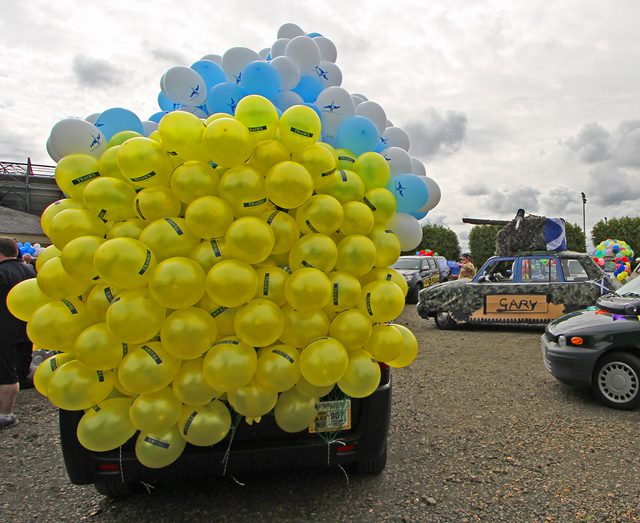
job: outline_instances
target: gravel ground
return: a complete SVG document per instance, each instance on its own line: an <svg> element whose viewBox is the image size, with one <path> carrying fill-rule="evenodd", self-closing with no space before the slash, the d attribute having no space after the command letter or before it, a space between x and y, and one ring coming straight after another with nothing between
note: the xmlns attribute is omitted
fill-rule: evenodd
<svg viewBox="0 0 640 523"><path fill-rule="evenodd" d="M394 402L387 469L378 476L345 475L339 468L294 471L157 485L148 492L119 502L103 498L90 486L77 486L69 484L58 445L57 412L35 389L21 391L15 410L21 421L18 426L0 433L0 520L8 522L44 522L75 521L155 523L166 522L360 522L445 522L514 521L519 522L640 521L640 413L610 410L597 404L588 390L568 388L556 382L542 365L539 340L541 328L464 328L454 331L437 331L433 322L420 319L410 304L396 322L406 325L417 335L421 351L412 366L394 371Z"/></svg>

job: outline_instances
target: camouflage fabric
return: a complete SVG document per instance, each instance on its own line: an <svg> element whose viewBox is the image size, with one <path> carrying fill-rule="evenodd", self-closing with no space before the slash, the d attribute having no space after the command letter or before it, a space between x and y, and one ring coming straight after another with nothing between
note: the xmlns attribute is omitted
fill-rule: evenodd
<svg viewBox="0 0 640 523"><path fill-rule="evenodd" d="M498 232L496 240L496 256L510 256L523 251L546 251L547 247L546 240L546 217L532 215L523 218L517 231L516 228L516 220L513 220Z"/></svg>

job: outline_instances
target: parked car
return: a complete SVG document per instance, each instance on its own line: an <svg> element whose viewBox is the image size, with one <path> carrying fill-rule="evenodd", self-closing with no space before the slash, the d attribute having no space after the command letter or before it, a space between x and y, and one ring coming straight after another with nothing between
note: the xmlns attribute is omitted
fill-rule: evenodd
<svg viewBox="0 0 640 523"><path fill-rule="evenodd" d="M441 258L446 262L445 257L423 256L401 256L392 267L404 277L408 286L408 290L406 298L407 303L417 303L420 290L433 284L445 281L443 275L438 259Z"/></svg>
<svg viewBox="0 0 640 523"><path fill-rule="evenodd" d="M546 368L558 381L569 384L590 386L595 396L606 406L617 409L628 410L640 407L640 279L634 279L613 293L602 296L594 307L570 313L553 321L547 326L541 339L543 361Z"/></svg>
<svg viewBox="0 0 640 523"><path fill-rule="evenodd" d="M160 481L178 481L189 478L218 476L265 470L338 465L351 468L358 473L378 473L384 469L387 459L387 439L390 422L392 395L391 368L381 363L381 382L374 393L362 399L345 397L337 388L319 402L316 422L307 430L289 434L278 427L272 415L263 416L260 422L249 424L237 414L230 433L219 443L209 447L194 446L188 443L179 459L167 467L157 469L147 468L138 461L135 452L137 433L121 447L107 452L92 452L81 446L77 436L77 428L84 412L60 410L59 415L62 453L70 482L79 485L94 484L99 493L112 497L122 497L138 491L142 483L156 483Z"/></svg>
<svg viewBox="0 0 640 523"><path fill-rule="evenodd" d="M593 305L600 296L615 289L619 284L606 275L589 255L568 251L556 252L529 252L511 256L498 256L490 258L473 278L447 282L430 286L420 292L417 310L420 316L426 319L433 317L439 329L453 329L460 323L485 324L512 324L517 323L544 324L569 312Z"/></svg>

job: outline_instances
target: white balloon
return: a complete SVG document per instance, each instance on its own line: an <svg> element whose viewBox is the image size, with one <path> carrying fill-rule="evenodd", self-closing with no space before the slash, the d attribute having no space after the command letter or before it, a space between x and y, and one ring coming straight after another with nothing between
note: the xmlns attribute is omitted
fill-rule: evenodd
<svg viewBox="0 0 640 523"><path fill-rule="evenodd" d="M197 116L200 118L205 118L205 120L208 116L200 107L185 105L184 105L179 108L176 110L184 112L188 112Z"/></svg>
<svg viewBox="0 0 640 523"><path fill-rule="evenodd" d="M426 176L426 169L423 163L419 160L417 158L411 157L411 173L420 176Z"/></svg>
<svg viewBox="0 0 640 523"><path fill-rule="evenodd" d="M285 49L290 40L289 38L282 38L277 40L272 44L270 52L272 61L275 57L284 56Z"/></svg>
<svg viewBox="0 0 640 523"><path fill-rule="evenodd" d="M258 53L261 58L265 60L266 60L270 52L270 48L262 48Z"/></svg>
<svg viewBox="0 0 640 523"><path fill-rule="evenodd" d="M296 64L289 58L285 56L279 56L270 61L270 65L276 69L280 77L280 89L283 91L291 90L299 84L301 76L300 70Z"/></svg>
<svg viewBox="0 0 640 523"><path fill-rule="evenodd" d="M302 75L306 75L310 73L319 65L321 58L320 50L314 40L306 36L297 36L288 43L285 49L285 55L292 59L299 67Z"/></svg>
<svg viewBox="0 0 640 523"><path fill-rule="evenodd" d="M280 91L271 101L275 106L283 112L291 106L304 104L304 100L302 98L299 94L292 91Z"/></svg>
<svg viewBox="0 0 640 523"><path fill-rule="evenodd" d="M163 82L167 98L175 103L186 105L198 106L204 104L207 98L207 90L205 82L199 73L189 67L181 66L176 66L171 68L165 73Z"/></svg>
<svg viewBox="0 0 640 523"><path fill-rule="evenodd" d="M158 123L153 121L147 120L146 121L142 121L143 129L143 135L147 137L158 128Z"/></svg>
<svg viewBox="0 0 640 523"><path fill-rule="evenodd" d="M279 27L277 34L277 38L287 38L291 39L302 35L306 35L302 28L295 24L291 23L286 23Z"/></svg>
<svg viewBox="0 0 640 523"><path fill-rule="evenodd" d="M391 121L387 119L386 125L387 129L388 127L392 127L394 126L392 122Z"/></svg>
<svg viewBox="0 0 640 523"><path fill-rule="evenodd" d="M359 97L364 101L368 101L368 98L362 94L358 93L353 93L354 96L358 96Z"/></svg>
<svg viewBox="0 0 640 523"><path fill-rule="evenodd" d="M222 58L220 55L216 54L209 54L202 57L201 60L208 60L212 61L216 63L222 67Z"/></svg>
<svg viewBox="0 0 640 523"><path fill-rule="evenodd" d="M427 212L431 210L437 206L441 198L441 190L439 186L432 178L425 176L419 176L426 184L429 190L429 197L425 205L416 212Z"/></svg>
<svg viewBox="0 0 640 523"><path fill-rule="evenodd" d="M391 172L391 177L401 174L411 173L411 159L408 153L404 149L397 147L387 147L379 153L386 159Z"/></svg>
<svg viewBox="0 0 640 523"><path fill-rule="evenodd" d="M164 96L168 98L168 96L165 85L165 74L163 74L160 80L160 85L161 91Z"/></svg>
<svg viewBox="0 0 640 523"><path fill-rule="evenodd" d="M409 151L410 145L410 140L408 134L402 129L398 127L387 127L381 137L383 142L390 147L400 147L406 151Z"/></svg>
<svg viewBox="0 0 640 523"><path fill-rule="evenodd" d="M318 45L321 53L321 59L325 61L335 62L337 58L337 49L334 43L326 37L319 36L313 38L314 42Z"/></svg>
<svg viewBox="0 0 640 523"><path fill-rule="evenodd" d="M396 212L391 219L385 224L385 228L393 231L399 239L402 252L414 250L419 245L422 240L423 234L422 228L418 220L412 215L405 213Z"/></svg>
<svg viewBox="0 0 640 523"><path fill-rule="evenodd" d="M352 99L354 103L355 107L356 107L361 103L365 101L357 95L352 95Z"/></svg>
<svg viewBox="0 0 640 523"><path fill-rule="evenodd" d="M222 67L229 82L239 84L241 83L241 73L245 66L254 61L263 61L259 54L249 48L243 47L234 47L225 52L222 57Z"/></svg>
<svg viewBox="0 0 640 523"><path fill-rule="evenodd" d="M337 142L337 132L340 125L345 119L355 115L355 106L350 94L344 89L336 86L325 88L319 95L314 104L321 111L322 131L323 141L330 143L332 145Z"/></svg>
<svg viewBox="0 0 640 523"><path fill-rule="evenodd" d="M107 147L107 140L103 133L91 123L80 119L69 118L60 121L53 126L51 133L51 145L53 149L61 158L73 153L87 154L99 158Z"/></svg>
<svg viewBox="0 0 640 523"><path fill-rule="evenodd" d="M341 85L343 77L341 70L337 65L329 61L321 61L314 71L315 72L325 88L333 86L337 86Z"/></svg>
<svg viewBox="0 0 640 523"><path fill-rule="evenodd" d="M375 124L379 134L382 135L386 128L386 114L383 108L378 103L371 101L364 101L356 107L355 112L356 115L366 117Z"/></svg>
<svg viewBox="0 0 640 523"><path fill-rule="evenodd" d="M86 121L91 123L94 124L101 113L92 113L92 114L86 117L85 119Z"/></svg>
<svg viewBox="0 0 640 523"><path fill-rule="evenodd" d="M61 156L56 152L51 144L51 136L49 136L47 140L46 147L48 153L52 159L53 161L57 163L61 158Z"/></svg>

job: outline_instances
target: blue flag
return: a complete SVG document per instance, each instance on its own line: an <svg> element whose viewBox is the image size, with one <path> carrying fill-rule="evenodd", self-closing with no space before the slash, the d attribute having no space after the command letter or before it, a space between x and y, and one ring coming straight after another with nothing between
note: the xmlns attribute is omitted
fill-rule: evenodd
<svg viewBox="0 0 640 523"><path fill-rule="evenodd" d="M546 218L546 238L547 250L552 251L563 251L567 250L566 231L564 218Z"/></svg>

